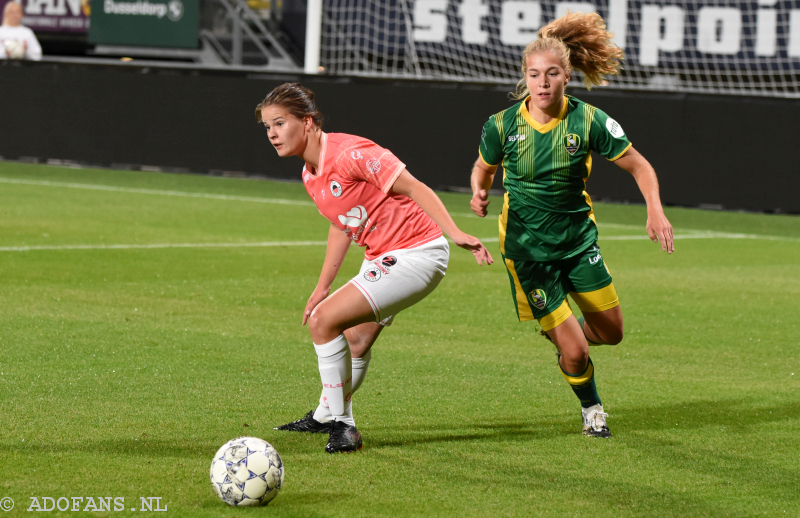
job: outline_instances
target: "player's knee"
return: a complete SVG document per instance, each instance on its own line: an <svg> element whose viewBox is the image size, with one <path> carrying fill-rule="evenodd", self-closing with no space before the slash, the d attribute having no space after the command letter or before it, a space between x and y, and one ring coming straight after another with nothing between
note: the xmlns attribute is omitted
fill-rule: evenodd
<svg viewBox="0 0 800 518"><path fill-rule="evenodd" d="M565 366L571 368L570 372L578 372L589 363L589 353L588 348L572 349L565 348L561 350Z"/></svg>
<svg viewBox="0 0 800 518"><path fill-rule="evenodd" d="M316 337L329 335L331 325L324 310L320 311L318 308L313 311L309 317L308 322L309 331L316 341Z"/></svg>

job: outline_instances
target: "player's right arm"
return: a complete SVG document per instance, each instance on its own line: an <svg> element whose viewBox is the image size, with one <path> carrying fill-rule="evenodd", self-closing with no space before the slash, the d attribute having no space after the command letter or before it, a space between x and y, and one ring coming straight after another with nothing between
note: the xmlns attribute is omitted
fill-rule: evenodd
<svg viewBox="0 0 800 518"><path fill-rule="evenodd" d="M324 261L318 284L308 300L303 316L302 324L305 325L315 308L330 294L331 286L338 272L350 246L351 239L338 228L331 223L329 230L325 260Z"/></svg>
<svg viewBox="0 0 800 518"><path fill-rule="evenodd" d="M498 166L503 157L504 153L502 130L498 126L498 115L493 115L485 124L482 130L481 140L479 148L479 156L473 167L470 181L473 195L470 205L472 211L480 217L486 217L488 204L488 192L492 184ZM499 116L502 121L502 115Z"/></svg>
<svg viewBox="0 0 800 518"><path fill-rule="evenodd" d="M471 185L473 196L470 205L471 210L480 217L485 217L488 213L487 209L490 202L488 199L488 192L493 182L497 167L486 164L480 156L474 164L471 176Z"/></svg>

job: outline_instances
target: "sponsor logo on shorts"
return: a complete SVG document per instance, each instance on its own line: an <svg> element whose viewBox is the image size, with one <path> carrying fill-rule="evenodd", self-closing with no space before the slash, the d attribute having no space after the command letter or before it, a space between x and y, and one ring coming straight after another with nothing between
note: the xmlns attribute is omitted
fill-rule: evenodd
<svg viewBox="0 0 800 518"><path fill-rule="evenodd" d="M544 290L540 289L535 289L528 294L528 298L531 304L537 309L542 310L545 308L547 299Z"/></svg>
<svg viewBox="0 0 800 518"><path fill-rule="evenodd" d="M331 181L330 185L330 189L333 196L338 198L342 194L343 190L341 184L336 181Z"/></svg>
<svg viewBox="0 0 800 518"><path fill-rule="evenodd" d="M580 148L581 140L577 134L571 133L564 136L564 144L565 148L570 155L574 155Z"/></svg>
<svg viewBox="0 0 800 518"><path fill-rule="evenodd" d="M389 267L394 266L398 262L396 257L389 255L389 256L382 257L381 262L385 267Z"/></svg>
<svg viewBox="0 0 800 518"><path fill-rule="evenodd" d="M623 130L619 124L613 119L609 117L606 122L606 127L609 133L616 138L622 138L625 134Z"/></svg>
<svg viewBox="0 0 800 518"><path fill-rule="evenodd" d="M508 141L510 142L527 140L526 139L526 135L522 134L524 135L513 135L508 137Z"/></svg>
<svg viewBox="0 0 800 518"><path fill-rule="evenodd" d="M376 282L381 278L382 274L381 269L377 267L373 267L364 272L364 277L367 281L372 282Z"/></svg>
<svg viewBox="0 0 800 518"><path fill-rule="evenodd" d="M370 158L372 159L367 160L366 165L368 171L372 174L376 174L380 171L381 167L381 164L379 160L374 158Z"/></svg>
<svg viewBox="0 0 800 518"><path fill-rule="evenodd" d="M375 261L373 264L379 269L381 270L383 274L388 275L390 274L390 270L386 267L379 261Z"/></svg>
<svg viewBox="0 0 800 518"><path fill-rule="evenodd" d="M593 253L597 252L597 255L593 257L590 256L588 259L590 264L593 265L597 264L602 258L602 255L600 254L600 250L598 246L594 245L591 252Z"/></svg>

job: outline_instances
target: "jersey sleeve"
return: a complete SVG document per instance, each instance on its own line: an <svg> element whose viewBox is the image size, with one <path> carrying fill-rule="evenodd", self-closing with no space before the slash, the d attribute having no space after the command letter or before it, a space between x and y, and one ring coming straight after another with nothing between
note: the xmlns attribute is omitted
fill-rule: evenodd
<svg viewBox="0 0 800 518"><path fill-rule="evenodd" d="M356 181L365 181L375 186L383 192L388 194L397 178L406 167L392 152L366 139L358 137L348 140L340 147L335 160L336 166L340 173Z"/></svg>
<svg viewBox="0 0 800 518"><path fill-rule="evenodd" d="M590 131L590 145L591 149L599 153L609 160L614 161L621 157L632 145L619 123L599 109L595 112Z"/></svg>
<svg viewBox="0 0 800 518"><path fill-rule="evenodd" d="M479 148L480 157L486 165L492 166L496 166L500 164L503 158L504 153L503 142L503 137L500 129L497 124L497 116L492 116L485 124L482 129L481 140Z"/></svg>

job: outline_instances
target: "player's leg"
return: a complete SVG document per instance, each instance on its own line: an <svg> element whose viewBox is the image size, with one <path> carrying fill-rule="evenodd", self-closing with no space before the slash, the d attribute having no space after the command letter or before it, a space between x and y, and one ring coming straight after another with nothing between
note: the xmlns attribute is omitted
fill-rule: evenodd
<svg viewBox="0 0 800 518"><path fill-rule="evenodd" d="M345 410L345 416L352 418L352 397L361 385L367 373L371 356L371 348L385 325L373 322L367 322L345 330L344 335L350 347L351 355L351 397ZM317 409L309 412L301 419L275 428L275 430L317 433L330 433L331 424L335 419L330 409L324 388L323 388Z"/></svg>
<svg viewBox="0 0 800 518"><path fill-rule="evenodd" d="M594 367L589 356L589 348L585 337L566 299L567 293L571 286L568 276L572 264L560 261L544 263L529 261L516 261L504 257L511 284L512 294L520 321L537 320L545 333L559 350L558 363L560 371L581 403L584 420L584 434L610 436L604 422L598 432L587 431L587 412L595 412L592 416L594 420L598 408L602 411L602 404L598 395L594 378Z"/></svg>
<svg viewBox="0 0 800 518"><path fill-rule="evenodd" d="M623 320L618 296L614 287L610 273L598 247L595 243L581 254L569 260L569 273L570 295L580 308L584 315L576 320L580 330L590 345L617 344L623 339ZM606 437L610 435L606 422L607 415L598 397L597 404L588 406L582 402L585 434ZM594 376L594 366L590 364L592 377Z"/></svg>
<svg viewBox="0 0 800 518"><path fill-rule="evenodd" d="M612 278L601 254L599 247L595 244L573 260L574 267L570 271L569 277L572 287L570 295L580 308L583 314L578 321L590 345L600 345L604 344L613 345L620 343L623 337L623 317L616 291L612 282Z"/></svg>
<svg viewBox="0 0 800 518"><path fill-rule="evenodd" d="M351 394L355 395L367 374L371 357L371 348L377 339L384 326L382 323L367 322L346 330L344 334L349 344L352 358L351 364L352 380ZM317 409L304 418L308 423L308 430L303 429L298 431L323 431L323 423L329 423L335 419L331 412L323 390ZM352 417L352 395L345 413Z"/></svg>
<svg viewBox="0 0 800 518"><path fill-rule="evenodd" d="M389 325L395 314L421 300L435 288L444 276L449 260L449 247L444 237L413 249L396 251L374 261L365 261L359 274L318 306L312 314L309 323L320 362L320 372L323 379L323 403L333 415L331 433L326 451L352 451L355 441L361 448L361 438L355 428L350 401L355 380L359 385L367 371L370 350L383 326ZM348 338L354 339L357 354L355 363L351 359ZM353 378L353 366L362 374L359 381ZM314 413L310 413L304 418L314 421ZM331 341L319 344L327 338Z"/></svg>
<svg viewBox="0 0 800 518"><path fill-rule="evenodd" d="M624 328L623 323L623 316L620 304L615 307L607 310L598 312L584 311L582 316L577 319L580 324L587 339L591 345L616 345L622 341Z"/></svg>

